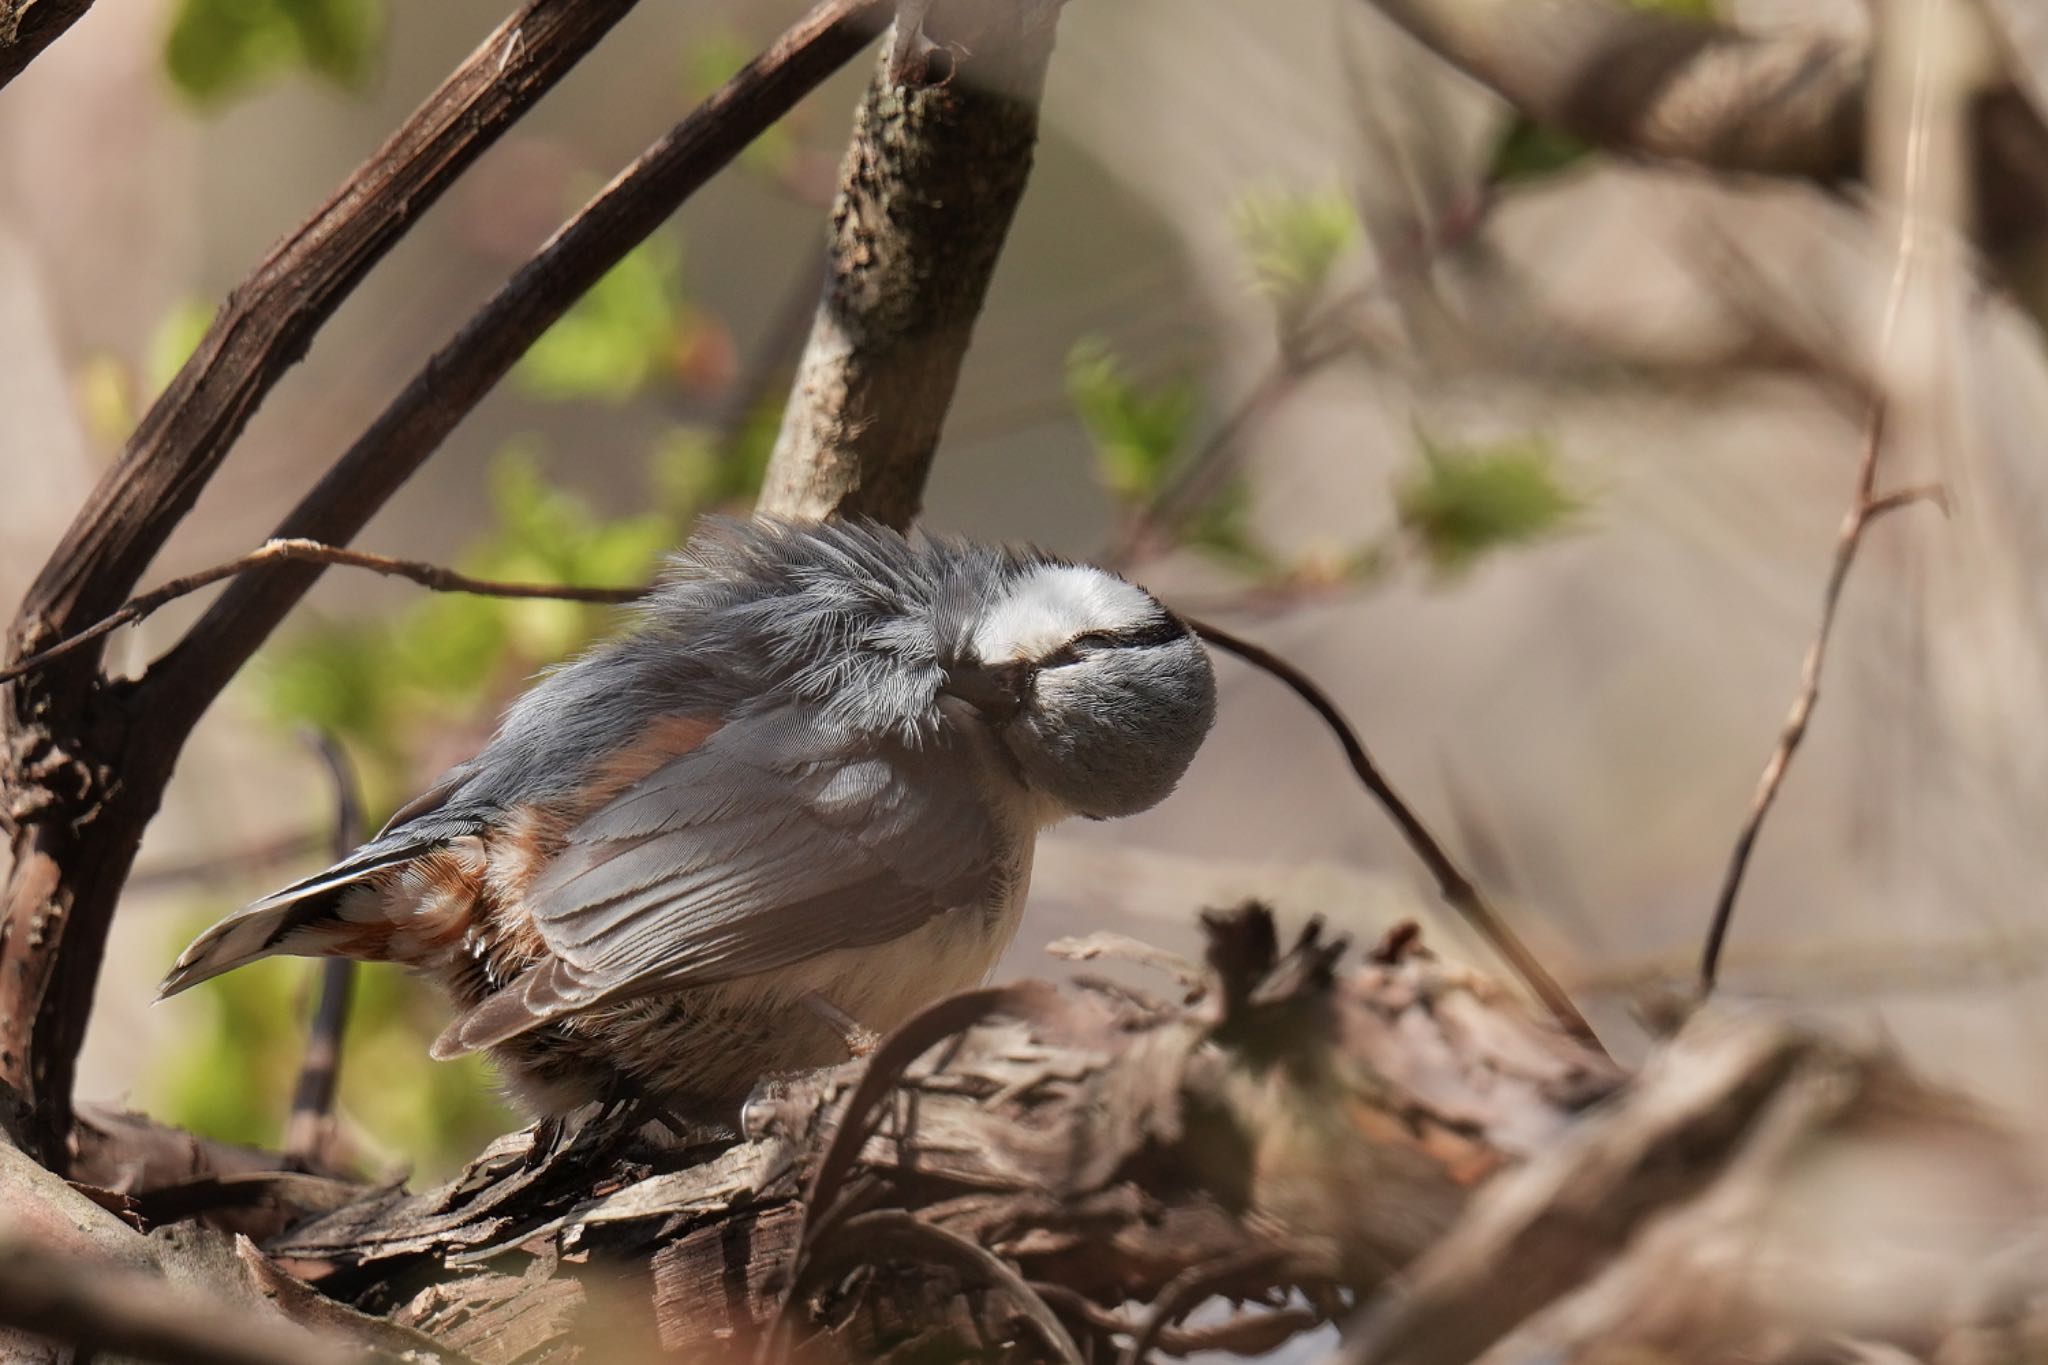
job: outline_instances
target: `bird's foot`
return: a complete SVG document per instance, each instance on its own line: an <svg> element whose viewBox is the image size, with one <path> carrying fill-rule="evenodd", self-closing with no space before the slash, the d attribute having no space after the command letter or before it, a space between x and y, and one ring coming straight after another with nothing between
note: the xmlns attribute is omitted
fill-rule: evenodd
<svg viewBox="0 0 2048 1365"><path fill-rule="evenodd" d="M882 1035L853 1017L816 992L806 991L802 997L804 1005L839 1035L851 1058L858 1059L871 1055L882 1041Z"/></svg>

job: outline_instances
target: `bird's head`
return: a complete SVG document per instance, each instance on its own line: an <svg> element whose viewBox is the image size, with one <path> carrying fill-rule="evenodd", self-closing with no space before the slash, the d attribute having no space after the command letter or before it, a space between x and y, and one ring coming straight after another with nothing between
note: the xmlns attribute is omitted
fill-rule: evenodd
<svg viewBox="0 0 2048 1365"><path fill-rule="evenodd" d="M1015 763L1025 785L1067 811L1095 819L1142 812L1165 798L1183 775L1214 719L1215 683L1206 654L1187 626L1142 589L1098 567L1044 563L1024 567L970 619L954 658L944 663L940 697L954 713L990 727Z"/></svg>

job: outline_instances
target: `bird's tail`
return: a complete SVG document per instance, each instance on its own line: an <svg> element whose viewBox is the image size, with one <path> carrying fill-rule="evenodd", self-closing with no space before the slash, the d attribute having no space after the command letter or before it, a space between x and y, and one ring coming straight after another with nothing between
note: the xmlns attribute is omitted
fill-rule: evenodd
<svg viewBox="0 0 2048 1365"><path fill-rule="evenodd" d="M159 989L159 1001L249 962L273 955L341 956L379 961L388 955L392 925L386 913L382 884L388 875L428 850L417 845L403 844L381 847L372 843L335 866L258 901L215 924L183 952Z"/></svg>

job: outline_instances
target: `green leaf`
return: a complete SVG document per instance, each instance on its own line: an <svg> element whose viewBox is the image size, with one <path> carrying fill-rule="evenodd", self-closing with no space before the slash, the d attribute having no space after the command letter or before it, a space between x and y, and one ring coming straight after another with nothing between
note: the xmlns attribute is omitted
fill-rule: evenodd
<svg viewBox="0 0 2048 1365"><path fill-rule="evenodd" d="M194 352L210 327L214 314L213 309L200 299L188 296L177 304L158 323L152 332L145 351L143 363L143 389L151 395L160 395Z"/></svg>
<svg viewBox="0 0 2048 1365"><path fill-rule="evenodd" d="M785 397L779 392L759 404L742 422L728 449L721 451L713 433L699 426L674 426L656 442L651 459L652 480L660 506L680 526L702 512L753 501L758 494L781 419Z"/></svg>
<svg viewBox="0 0 2048 1365"><path fill-rule="evenodd" d="M1258 542L1250 528L1251 496L1249 483L1240 477L1230 481L1186 520L1179 535L1183 542L1231 568L1260 577L1273 573L1277 567L1273 554Z"/></svg>
<svg viewBox="0 0 2048 1365"><path fill-rule="evenodd" d="M175 85L187 96L202 103L219 103L299 67L348 90L363 87L373 73L386 25L382 0L181 0L165 42L165 65Z"/></svg>
<svg viewBox="0 0 2048 1365"><path fill-rule="evenodd" d="M1185 450L1197 412L1197 393L1193 382L1181 376L1147 387L1132 379L1107 344L1098 338L1085 338L1074 345L1066 361L1066 385L1070 401L1095 447L1098 479L1123 503L1143 502L1155 495Z"/></svg>
<svg viewBox="0 0 2048 1365"><path fill-rule="evenodd" d="M1509 124L1496 145L1489 170L1489 179L1496 183L1536 180L1557 174L1577 164L1593 153L1593 146L1573 135L1535 122L1518 114Z"/></svg>
<svg viewBox="0 0 2048 1365"><path fill-rule="evenodd" d="M1271 296L1284 319L1292 318L1312 303L1339 261L1359 242L1362 232L1353 201L1334 188L1314 191L1260 191L1242 195L1232 210L1232 225L1260 289Z"/></svg>
<svg viewBox="0 0 2048 1365"><path fill-rule="evenodd" d="M395 968L375 966L358 969L343 1050L338 1110L394 1151L403 1152L423 1180L451 1173L488 1140L517 1122L498 1100L487 1067L476 1057L454 1065L431 1061L426 1051L446 1019L446 1004L430 987ZM145 1080L149 1108L180 1125L220 1140L274 1148L281 1139L299 1066L318 964L294 959L272 959L226 974L172 1006L197 1020L167 1064ZM220 908L213 905L182 919L166 957L215 920Z"/></svg>
<svg viewBox="0 0 2048 1365"><path fill-rule="evenodd" d="M758 45L750 43L733 28L723 26L695 39L688 53L684 87L692 102L701 102L758 55ZM772 124L743 149L738 159L744 169L778 179L793 168L799 148L795 137L784 121Z"/></svg>
<svg viewBox="0 0 2048 1365"><path fill-rule="evenodd" d="M672 237L655 237L627 255L534 344L515 371L524 389L538 397L558 400L589 399L619 403L636 396L654 377L670 369L680 343L683 300L680 247Z"/></svg>
<svg viewBox="0 0 2048 1365"><path fill-rule="evenodd" d="M1555 454L1548 442L1536 437L1464 448L1440 443L1419 432L1421 448L1419 464L1396 483L1395 504L1398 521L1440 573L1463 572L1488 552L1561 533L1583 509L1583 501L1560 482L1555 471Z"/></svg>

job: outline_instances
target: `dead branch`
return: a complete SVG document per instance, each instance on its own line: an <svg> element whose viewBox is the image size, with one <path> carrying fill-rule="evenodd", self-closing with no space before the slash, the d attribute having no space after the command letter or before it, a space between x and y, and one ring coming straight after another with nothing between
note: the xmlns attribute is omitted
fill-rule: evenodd
<svg viewBox="0 0 2048 1365"><path fill-rule="evenodd" d="M1236 656L1279 680L1314 710L1339 741L1356 776L1386 812L1435 880L1441 896L1502 958L1564 1029L1597 1049L1596 1035L1565 991L1487 901L1477 887L1384 776L1334 702L1306 675L1276 654L1209 623L1192 619L1189 624L1203 640Z"/></svg>
<svg viewBox="0 0 2048 1365"><path fill-rule="evenodd" d="M95 676L93 645L7 685L14 712L5 786L15 845L0 952L0 1077L31 1097L39 1153L61 1160L72 1076L114 907L143 828L153 814L181 746L200 715L318 576L320 564L284 562L237 579L183 640L136 682L112 682ZM873 0L825 0L654 146L544 247L424 369L280 526L277 538L339 545L355 533L549 325L683 200L864 44ZM385 198L352 181L340 200L261 266L142 426L119 470L82 515L24 606L9 658L16 662L112 611L185 509L285 357L295 356L323 312L305 313L301 296L331 309L389 241L357 215L390 210ZM451 172L473 154L472 140L527 107L538 83L566 66L558 52L538 52L540 30L515 28L458 74L461 138L417 127L428 112L450 113L434 101L371 163L376 185L415 189L398 200L404 216L444 183L413 167L429 151ZM564 12L559 48L625 1L589 5L537 0L522 15ZM513 86L511 95L473 87L496 81Z"/></svg>
<svg viewBox="0 0 2048 1365"><path fill-rule="evenodd" d="M258 567L281 561L362 568L384 575L406 578L432 590L511 598L538 598L600 604L620 604L644 595L646 589L519 583L475 578L435 564L402 559L296 538L275 538L245 555L180 577L133 598L87 628L0 671L0 683L10 682L44 667L119 628L143 620L171 602Z"/></svg>
<svg viewBox="0 0 2048 1365"><path fill-rule="evenodd" d="M108 613L129 591L221 463L243 426L277 379L305 352L315 332L352 289L471 162L558 81L632 6L633 0L532 0L493 32L309 220L277 244L230 296L193 354L145 415L117 462L107 470L22 605L14 626L13 652L17 658ZM75 680L93 661L75 660Z"/></svg>
<svg viewBox="0 0 2048 1365"><path fill-rule="evenodd" d="M972 1342L1009 1339L1030 1359L1102 1358L1115 1336L1187 1350L1204 1346L1206 1329L1171 1332L1172 1321L1214 1297L1253 1304L1221 1341L1278 1340L1321 1319L1272 1302L1277 1289L1370 1289L1448 1226L1476 1180L1545 1141L1620 1079L1605 1059L1522 1014L1512 1000L1421 952L1343 972L1314 924L1289 947L1261 909L1214 918L1209 987L1195 1006L1142 1005L1121 994L1032 983L940 1001L863 1062L765 1087L749 1107L746 1137L664 1155L592 1126L537 1164L523 1159L531 1135L505 1138L448 1186L414 1195L378 1190L270 1240L268 1252L293 1264L327 1264L326 1292L367 1301L381 1284L480 1272L513 1284L560 1283L578 1260L609 1274L651 1273L661 1346L688 1359L778 1358L865 1359L909 1339L955 1343L968 1358L987 1358ZM557 1314L498 1340L503 1357L564 1341L572 1325ZM509 1293L477 1311L500 1326L517 1320L520 1296ZM1125 1317L1131 1300L1154 1309Z"/></svg>
<svg viewBox="0 0 2048 1365"><path fill-rule="evenodd" d="M1611 0L1567 0L1535 7L1513 0L1370 0L1439 57L1486 85L1526 116L1621 154L1666 159L1715 169L1806 179L1830 186L1863 178L1866 168L1865 127L1871 79L1870 53L1835 34L1791 25L1763 34ZM1978 234L1993 253L2018 250L2048 231L2048 127L2009 76L1976 93L1974 108Z"/></svg>
<svg viewBox="0 0 2048 1365"><path fill-rule="evenodd" d="M1715 903L1700 959L1698 989L1703 996L1714 989L1724 945L1754 846L1807 731L1819 694L1823 668L1843 592L1866 530L1883 514L1924 500L1944 505L1940 489L1916 487L1881 495L1873 492L1883 435L1883 404L1877 403L1868 414L1852 503L1841 524L1824 589L1818 624L1802 662L1799 685L1772 752L1765 765L1747 815L1739 831Z"/></svg>
<svg viewBox="0 0 2048 1365"><path fill-rule="evenodd" d="M2011 1306L2039 1300L2042 1188L2022 1145L1959 1100L1911 1078L1891 1056L1856 1049L1752 1015L1721 1015L1703 1012L1600 1115L1475 1197L1456 1229L1410 1269L1399 1292L1382 1291L1354 1326L1344 1360L1355 1365L1448 1365L1470 1361L1630 1359L1751 1360L1781 1365L1833 1356L1819 1344L1847 1337L1884 1345L1872 1358L2016 1360L2041 1347L2043 1321ZM1890 1179L1841 1181L1848 1169L1887 1173Z"/></svg>
<svg viewBox="0 0 2048 1365"><path fill-rule="evenodd" d="M346 544L571 304L670 217L683 202L869 41L880 0L821 0L770 46L651 146L553 237L439 350L276 528L272 537ZM321 566L283 564L235 582L158 665L165 703L179 724L191 724L316 580Z"/></svg>
<svg viewBox="0 0 2048 1365"><path fill-rule="evenodd" d="M0 89L5 86L92 7L93 0L20 0L0 11Z"/></svg>
<svg viewBox="0 0 2048 1365"><path fill-rule="evenodd" d="M18 76L53 43L92 9L92 0L21 0L0 13L0 89Z"/></svg>
<svg viewBox="0 0 2048 1365"><path fill-rule="evenodd" d="M75 633L117 607L200 494L255 407L363 276L472 160L558 80L630 6L633 0L530 0L457 69L311 219L277 245L230 296L197 350L145 416L120 458L103 476L21 603L9 633L5 660L11 664ZM13 840L10 870L0 911L0 1081L21 1092L35 1115L34 1147L49 1160L62 1159L73 1072L115 904L144 827L154 812L186 733L145 698L97 676L98 648L88 644L46 671L4 684L8 746L0 758L0 820Z"/></svg>
<svg viewBox="0 0 2048 1365"><path fill-rule="evenodd" d="M286 1132L285 1153L299 1162L313 1158L322 1148L331 1127L331 1115L340 1077L342 1040L348 1016L357 964L348 958L328 958L319 963L317 997L308 1032ZM329 853L336 862L343 858L367 837L360 784L346 753L331 734L312 735L312 743L328 773L335 795L335 817Z"/></svg>
<svg viewBox="0 0 2048 1365"><path fill-rule="evenodd" d="M829 273L762 490L758 510L787 516L867 515L902 529L914 518L967 346L1031 166L1038 104L1062 0L941 0L899 8L897 41L882 55L856 117L832 213Z"/></svg>

